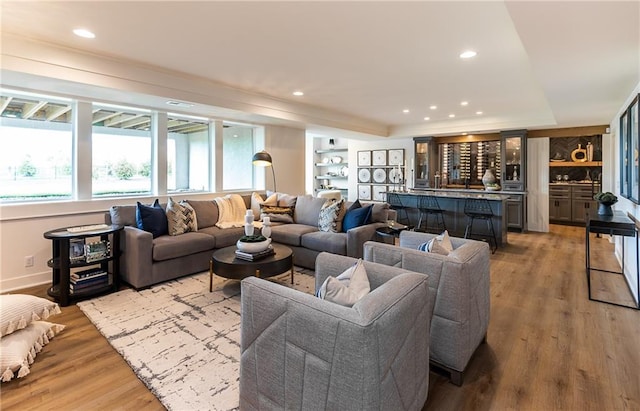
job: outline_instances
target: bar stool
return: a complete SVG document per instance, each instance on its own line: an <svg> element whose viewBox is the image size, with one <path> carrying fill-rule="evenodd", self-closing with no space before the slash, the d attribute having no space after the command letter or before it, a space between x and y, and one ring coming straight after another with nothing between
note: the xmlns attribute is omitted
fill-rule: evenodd
<svg viewBox="0 0 640 411"><path fill-rule="evenodd" d="M421 231L423 218L424 218L425 224L424 231L429 232L429 217L434 216L436 227L436 233L441 233L446 230L446 227L443 214L444 211L440 208L437 198L429 195L420 195L418 198L418 208L420 212L420 218L418 224L417 229Z"/></svg>
<svg viewBox="0 0 640 411"><path fill-rule="evenodd" d="M497 246L497 240L493 225L492 219L494 215L491 209L489 201L485 199L471 199L469 198L465 200L464 209L464 213L467 217L467 225L466 225L464 238L472 238L473 234L473 224L476 219L486 221L488 233L476 234L476 236L488 241L492 249L492 253L495 253Z"/></svg>
<svg viewBox="0 0 640 411"><path fill-rule="evenodd" d="M407 209L408 207L403 205L400 197L397 193L393 193L387 192L387 202L392 210L396 210L397 214L396 220L401 224L410 225ZM402 217L402 213L404 213L404 217Z"/></svg>

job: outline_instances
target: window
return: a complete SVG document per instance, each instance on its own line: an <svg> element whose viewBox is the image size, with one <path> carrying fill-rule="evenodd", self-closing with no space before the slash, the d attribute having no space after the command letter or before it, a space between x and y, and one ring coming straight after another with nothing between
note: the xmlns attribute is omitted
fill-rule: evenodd
<svg viewBox="0 0 640 411"><path fill-rule="evenodd" d="M180 117L170 113L168 117L167 160L167 192L204 191L209 190L209 155L210 151L209 134L209 120L190 117Z"/></svg>
<svg viewBox="0 0 640 411"><path fill-rule="evenodd" d="M250 189L254 187L253 180L253 171L252 159L254 152L254 141L255 127L251 126L225 123L223 127L223 190L233 190Z"/></svg>
<svg viewBox="0 0 640 411"><path fill-rule="evenodd" d="M151 192L151 112L126 107L106 106L94 104L92 123L92 188L94 197L124 195L136 195L147 194Z"/></svg>
<svg viewBox="0 0 640 411"><path fill-rule="evenodd" d="M27 93L0 90L0 201L16 201L72 198L72 102L67 100Z"/></svg>

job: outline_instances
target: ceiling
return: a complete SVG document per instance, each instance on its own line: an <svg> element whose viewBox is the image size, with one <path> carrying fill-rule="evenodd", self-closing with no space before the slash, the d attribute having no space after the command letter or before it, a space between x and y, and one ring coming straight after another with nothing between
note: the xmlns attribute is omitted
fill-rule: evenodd
<svg viewBox="0 0 640 411"><path fill-rule="evenodd" d="M45 2L1 1L2 33L50 42L108 57L157 67L228 86L234 90L275 97L301 112L314 108L324 109L383 126L389 137L487 132L520 128L537 129L609 124L640 79L640 2L586 1L548 2L506 1L439 2L431 1L386 2L380 1L341 2L323 1L271 2L216 2L114 2ZM91 29L97 36L91 40L76 37L70 30L80 27ZM475 58L464 60L458 54L470 48L478 53ZM322 122L306 121L307 130L322 130ZM294 90L303 90L305 96L292 96Z"/></svg>

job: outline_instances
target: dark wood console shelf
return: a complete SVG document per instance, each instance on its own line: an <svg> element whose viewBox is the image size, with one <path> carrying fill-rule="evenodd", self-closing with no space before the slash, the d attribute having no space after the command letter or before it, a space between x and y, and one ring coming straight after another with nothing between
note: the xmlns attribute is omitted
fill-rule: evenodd
<svg viewBox="0 0 640 411"><path fill-rule="evenodd" d="M48 231L43 234L45 238L52 240L52 257L46 264L53 269L52 285L46 292L63 306L67 306L73 301L96 295L117 291L119 287L120 234L124 227L116 225L111 225L106 228L80 232L69 232L68 227L60 228ZM89 238L98 238L102 242L110 242L110 251L104 256L91 261L86 261L84 250L78 261L73 261L70 254L71 244L79 240L84 248L84 242ZM104 286L99 283L86 289L78 289L72 292L71 287L72 283L71 278L73 268L94 267L107 273L107 278Z"/></svg>
<svg viewBox="0 0 640 411"><path fill-rule="evenodd" d="M612 216L603 216L596 214L592 214L587 217L586 231L586 269L588 292L588 300L606 303L612 305L640 310L640 272L638 251L639 247L638 227L638 223L633 216L616 210ZM623 239L621 247L622 249L621 262L622 266L620 271L614 271L598 268L594 268L591 264L590 239L590 233L603 234L615 236L631 237L635 237L636 257L635 267L636 273L636 293L638 300L632 305L626 305L597 298L592 295L591 284L591 271L622 275L625 279L633 300L632 286L625 276L625 245Z"/></svg>

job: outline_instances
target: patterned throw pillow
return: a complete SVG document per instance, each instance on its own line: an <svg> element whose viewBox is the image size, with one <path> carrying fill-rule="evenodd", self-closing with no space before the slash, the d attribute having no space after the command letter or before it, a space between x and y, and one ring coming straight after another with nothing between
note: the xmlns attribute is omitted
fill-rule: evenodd
<svg viewBox="0 0 640 411"><path fill-rule="evenodd" d="M172 236L179 235L191 231L197 231L197 222L195 210L185 201L177 203L170 197L167 204L166 213L168 224L168 233Z"/></svg>
<svg viewBox="0 0 640 411"><path fill-rule="evenodd" d="M452 250L453 252L453 248L447 229L442 234L422 244L418 248L419 250L444 255L448 255Z"/></svg>
<svg viewBox="0 0 640 411"><path fill-rule="evenodd" d="M261 220L265 217L269 217L271 222L293 223L294 207L285 207L264 205L261 208Z"/></svg>
<svg viewBox="0 0 640 411"><path fill-rule="evenodd" d="M341 212L344 207L344 200L342 199L338 201L334 198L332 198L325 202L320 211L318 223L318 227L320 231L329 232L340 232L338 225L338 219Z"/></svg>
<svg viewBox="0 0 640 411"><path fill-rule="evenodd" d="M0 296L0 337L3 337L26 327L33 321L46 319L55 314L60 314L61 312L58 304L49 300L35 296L24 294L4 294Z"/></svg>

